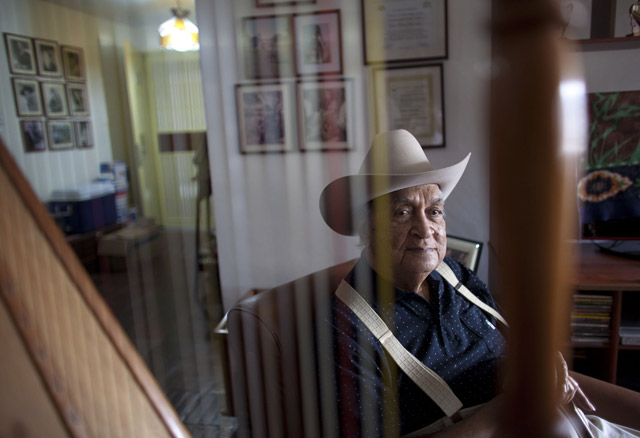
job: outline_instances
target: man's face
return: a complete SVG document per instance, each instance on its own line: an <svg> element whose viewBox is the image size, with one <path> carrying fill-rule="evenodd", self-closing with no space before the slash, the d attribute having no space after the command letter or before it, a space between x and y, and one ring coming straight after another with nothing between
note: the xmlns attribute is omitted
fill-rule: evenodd
<svg viewBox="0 0 640 438"><path fill-rule="evenodd" d="M389 232L377 236L375 230L381 230L386 227L373 226L371 237L371 249L376 262L391 262L394 278L401 281L404 277L425 276L435 269L444 258L446 253L446 226L444 216L444 203L441 192L438 186L434 184L427 184L396 191L391 194L389 200ZM383 248L390 251L390 259L384 260L378 248ZM376 221L385 220L385 215L374 215Z"/></svg>

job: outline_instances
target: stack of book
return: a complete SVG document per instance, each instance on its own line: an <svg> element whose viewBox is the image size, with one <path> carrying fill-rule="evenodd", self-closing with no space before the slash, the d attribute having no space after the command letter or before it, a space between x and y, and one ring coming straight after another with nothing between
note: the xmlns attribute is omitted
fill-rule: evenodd
<svg viewBox="0 0 640 438"><path fill-rule="evenodd" d="M609 343L610 339L610 330L612 303L612 296L601 294L575 294L571 317L571 341L573 344L588 345L605 345Z"/></svg>

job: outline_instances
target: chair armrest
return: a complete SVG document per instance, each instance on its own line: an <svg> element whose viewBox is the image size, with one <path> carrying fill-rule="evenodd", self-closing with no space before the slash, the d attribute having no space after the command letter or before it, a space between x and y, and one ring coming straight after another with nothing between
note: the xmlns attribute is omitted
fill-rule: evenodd
<svg viewBox="0 0 640 438"><path fill-rule="evenodd" d="M640 429L640 393L635 391L600 380L578 373L570 372L571 376L577 381L585 394L596 407L596 415L608 421L636 429Z"/></svg>

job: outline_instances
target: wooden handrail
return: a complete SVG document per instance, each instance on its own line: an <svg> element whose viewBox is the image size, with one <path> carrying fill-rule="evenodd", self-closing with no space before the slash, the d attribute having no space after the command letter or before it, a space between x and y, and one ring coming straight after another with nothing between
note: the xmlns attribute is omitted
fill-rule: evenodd
<svg viewBox="0 0 640 438"><path fill-rule="evenodd" d="M81 355L79 345L63 350L70 357L52 358L52 369L43 370L43 362L37 359L45 352L55 350L55 345L47 345L52 335L47 332L47 327L69 327L68 335L73 335L75 339L61 339L57 342L75 342L85 346L85 356L91 356L93 348L102 348L103 352L95 352L96 356L116 358L111 362L98 363L102 370L88 369L89 363L77 364L88 374L102 372L118 386L117 400L108 400L100 412L93 411L92 415L110 423L110 431L125 436L124 421L106 407L127 403L141 412L150 414L145 418L155 425L133 425L134 430L143 431L142 435L155 436L163 428L166 436L186 437L190 435L144 362L96 288L59 229L35 194L0 137L0 175L3 183L0 188L0 241L0 267L17 267L2 270L2 297L15 322L29 319L31 334L26 337L25 326L16 324L45 385L55 401L54 395L64 386L70 400L75 400L75 409L80 421L85 423L88 431L104 433L95 423L96 418L82 418L89 404L84 405L78 400L90 400L92 396L72 392L79 389L70 382L65 382L65 365ZM65 298L76 307L60 309L72 321L66 321L56 315L56 309L47 309L45 318L39 318L35 310L39 301L57 303ZM69 416L59 407L61 418L72 432L74 426L69 424ZM58 373L56 382L45 377L52 372ZM34 262L39 257L49 269ZM29 288L24 282L32 278L40 279L31 281ZM64 285L64 290L55 290L56 285ZM22 221L12 227L11 220ZM87 330L72 330L77 325ZM76 376L68 376L70 380L81 378ZM27 252L37 248L37 254ZM16 309L20 309L21 315L15 315ZM99 343L103 339L109 340L104 344ZM128 386L129 378L134 384ZM89 340L90 332L95 336Z"/></svg>

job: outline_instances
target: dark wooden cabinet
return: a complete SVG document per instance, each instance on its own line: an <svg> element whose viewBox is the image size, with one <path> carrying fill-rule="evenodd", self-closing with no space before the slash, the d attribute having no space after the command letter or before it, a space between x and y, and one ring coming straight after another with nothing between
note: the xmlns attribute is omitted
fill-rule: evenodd
<svg viewBox="0 0 640 438"><path fill-rule="evenodd" d="M612 297L609 338L608 342L593 345L573 343L573 368L577 371L636 390L640 390L640 377L637 373L637 363L640 363L640 345L621 345L620 330L621 323L640 322L640 260L633 259L607 253L589 243L580 243L578 249L578 267L574 281L576 293L597 294Z"/></svg>
<svg viewBox="0 0 640 438"><path fill-rule="evenodd" d="M66 239L74 251L85 268L90 274L99 272L98 247L98 242L101 237L107 234L121 229L124 225L120 223L115 223L86 233L66 235Z"/></svg>

